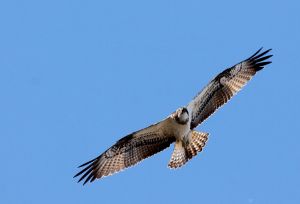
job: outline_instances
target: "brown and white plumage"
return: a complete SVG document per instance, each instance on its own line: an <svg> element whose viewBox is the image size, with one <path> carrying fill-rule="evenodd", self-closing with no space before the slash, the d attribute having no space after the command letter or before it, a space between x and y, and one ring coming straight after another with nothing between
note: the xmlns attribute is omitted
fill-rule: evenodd
<svg viewBox="0 0 300 204"><path fill-rule="evenodd" d="M142 160L155 154L165 149L175 142L174 151L168 165L171 168L179 168L203 149L208 138L208 133L197 132L194 129L224 104L244 86L258 71L271 62L266 60L273 55L266 55L270 50L260 53L261 49L247 59L225 70L215 77L188 105L177 110L164 120L141 130L128 135L118 141L98 157L79 166L82 170L73 177L81 176L78 182L84 180L84 184L106 176L111 175L136 164Z"/></svg>
<svg viewBox="0 0 300 204"><path fill-rule="evenodd" d="M216 76L195 98L188 104L187 109L192 112L192 116L191 127L192 129L203 122L207 118L212 114L221 106L231 99L231 97L237 93L257 72L264 68L264 66L272 62L269 61L265 61L273 55L266 55L271 49L265 51L261 53L260 52L262 48L257 51L257 52L247 59L225 70Z"/></svg>
<svg viewBox="0 0 300 204"><path fill-rule="evenodd" d="M118 141L111 147L98 157L80 166L85 168L75 175L75 177L81 174L83 174L79 181L85 178L84 184L89 181L91 182L98 178L105 177L120 171L136 164L140 161L152 155L161 151L170 146L170 144L174 142L176 138L167 135L163 133L160 126L167 122L162 121L161 123L153 125L149 127L139 131L133 133L126 136Z"/></svg>
<svg viewBox="0 0 300 204"><path fill-rule="evenodd" d="M168 165L168 167L173 168L178 168L182 166L190 159L195 156L200 152L201 152L205 145L207 140L208 140L208 133L204 133L195 131L190 131L190 135L191 133L190 142L185 143L181 140L176 140L175 147Z"/></svg>

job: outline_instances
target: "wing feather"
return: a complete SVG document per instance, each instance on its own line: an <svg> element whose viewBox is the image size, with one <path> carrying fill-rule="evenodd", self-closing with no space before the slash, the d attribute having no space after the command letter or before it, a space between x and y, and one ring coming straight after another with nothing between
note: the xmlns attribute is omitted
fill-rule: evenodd
<svg viewBox="0 0 300 204"><path fill-rule="evenodd" d="M165 135L159 128L159 123L142 130L133 133L123 138L116 142L113 146L108 149L102 154L96 158L78 167L86 167L73 177L81 176L78 182L84 180L84 184L94 181L96 179L111 175L136 164L146 158L154 154L159 152L168 147L175 141L175 137Z"/></svg>
<svg viewBox="0 0 300 204"><path fill-rule="evenodd" d="M271 63L271 61L264 61L268 59L273 55L266 55L271 49L265 51L261 53L262 47L250 57L247 59L237 64L232 67L225 70L218 75L188 104L188 109L192 114L191 129L195 128L196 126L200 124L212 114L220 107L227 102L239 91L244 87L247 83L256 73L258 71L264 68L264 66Z"/></svg>

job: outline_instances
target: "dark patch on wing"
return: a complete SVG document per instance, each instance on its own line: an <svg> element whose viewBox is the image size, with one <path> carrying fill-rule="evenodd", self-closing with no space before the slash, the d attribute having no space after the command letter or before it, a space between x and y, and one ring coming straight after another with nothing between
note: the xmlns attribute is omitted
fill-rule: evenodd
<svg viewBox="0 0 300 204"><path fill-rule="evenodd" d="M264 61L268 59L273 55L266 55L271 49L265 51L260 54L261 48L249 58L237 64L230 68L226 69L214 78L209 84L206 89L199 93L194 99L188 106L192 106L193 112L191 126L192 129L203 122L207 118L212 114L221 106L227 102L234 95L256 74L256 72L264 68L264 66L271 63L271 61ZM202 96L201 98L197 98L198 96Z"/></svg>
<svg viewBox="0 0 300 204"><path fill-rule="evenodd" d="M174 137L168 137L161 135L156 132L148 132L148 133L144 131L140 136L138 131L125 137L116 142L116 144L111 147L102 154L96 158L78 167L87 166L73 177L81 176L78 182L79 182L85 179L84 184L88 182L92 182L96 179L116 173L128 167L132 166L142 160L154 154L159 152L168 147L175 141Z"/></svg>

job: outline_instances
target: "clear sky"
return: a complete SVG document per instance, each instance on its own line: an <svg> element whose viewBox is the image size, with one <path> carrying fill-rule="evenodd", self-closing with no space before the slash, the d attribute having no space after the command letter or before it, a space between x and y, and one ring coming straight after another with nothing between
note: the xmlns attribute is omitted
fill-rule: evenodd
<svg viewBox="0 0 300 204"><path fill-rule="evenodd" d="M65 1L12 0L0 2L0 133L1 137L0 148L1 169L0 203L7 204L100 203L190 203L261 204L300 203L300 118L299 64L300 26L300 1L204 1L130 1L88 1L69 0ZM197 129L211 134L209 140L203 152L179 170L169 170L167 166L173 147L144 161L135 167L85 186L77 183L72 177L78 171L77 166L100 154L122 137L132 132L145 127L164 118L179 107L185 105L220 71L250 56L261 46L273 49L273 62L262 71L233 99Z"/></svg>

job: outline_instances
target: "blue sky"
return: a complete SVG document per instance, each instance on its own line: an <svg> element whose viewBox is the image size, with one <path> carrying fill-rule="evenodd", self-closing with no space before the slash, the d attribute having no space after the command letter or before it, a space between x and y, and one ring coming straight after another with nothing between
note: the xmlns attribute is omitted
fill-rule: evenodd
<svg viewBox="0 0 300 204"><path fill-rule="evenodd" d="M298 1L161 1L56 1L20 1L13 0L0 2L0 125L0 150L1 168L0 203L131 203L224 203L293 204L300 203L300 144L299 130L300 98L299 85L300 5ZM72 178L78 165L100 154L122 136L147 126L164 118L179 107L185 105L220 71L250 56L261 46L273 49L273 63L260 72L240 93L201 126L196 129L210 133L210 139L204 151L181 169L175 171L167 169L172 147L128 170L83 187Z"/></svg>

